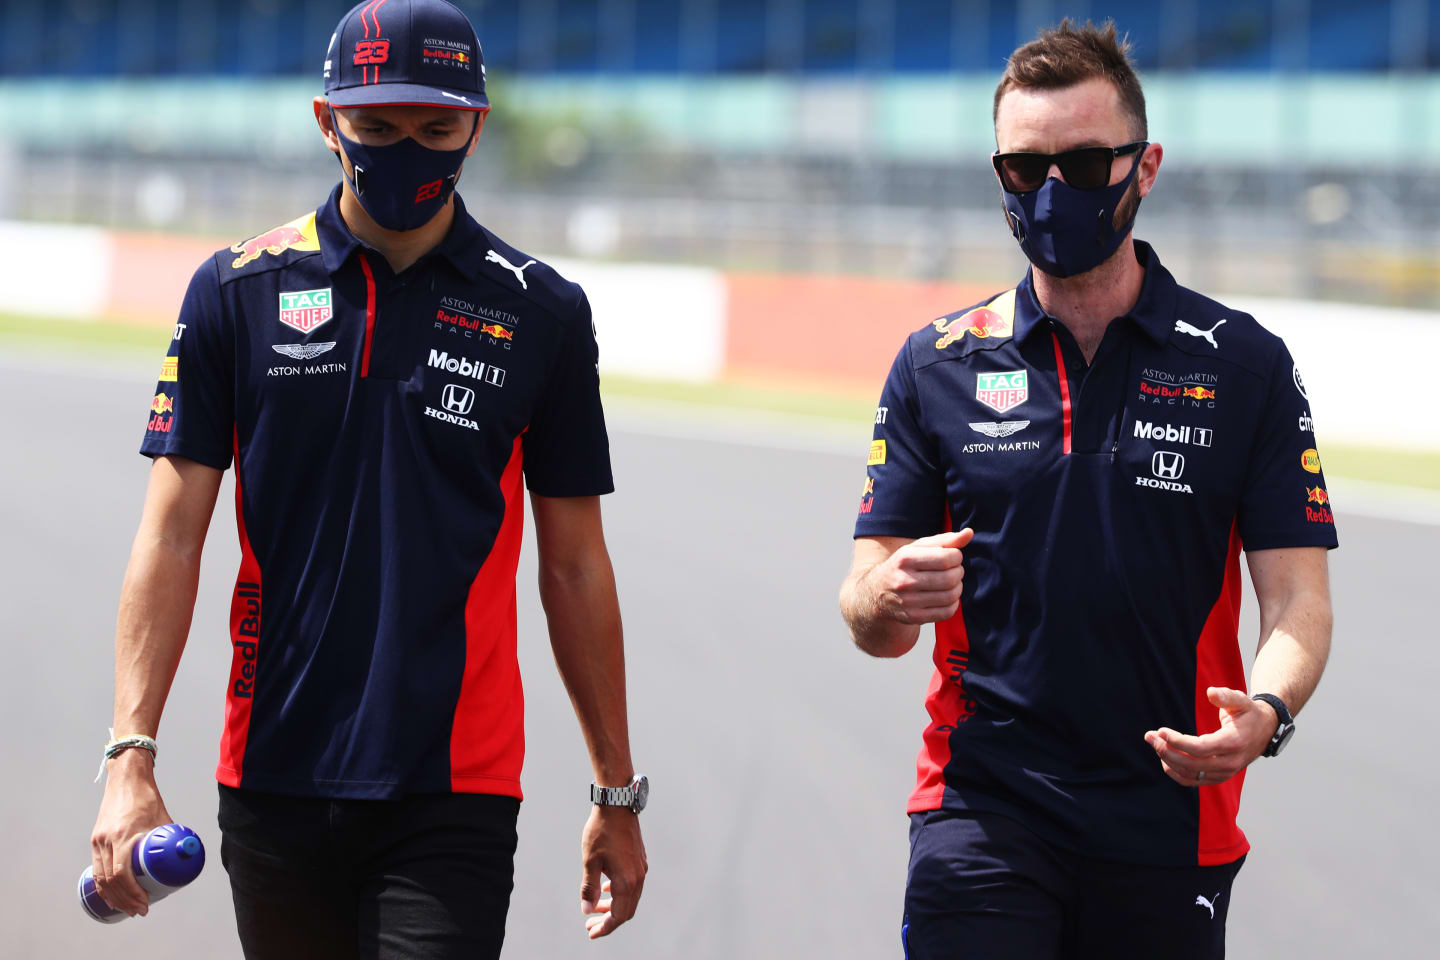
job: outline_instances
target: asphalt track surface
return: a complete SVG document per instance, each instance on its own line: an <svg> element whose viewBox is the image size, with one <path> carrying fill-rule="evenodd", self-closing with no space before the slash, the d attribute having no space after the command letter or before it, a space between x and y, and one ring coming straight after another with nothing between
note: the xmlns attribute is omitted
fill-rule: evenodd
<svg viewBox="0 0 1440 960"><path fill-rule="evenodd" d="M631 408L611 414L618 493L606 500L606 523L625 615L634 755L655 786L643 823L652 870L638 917L607 942L586 943L578 907L578 837L587 812L588 761L545 640L529 543L520 565L521 662L526 682L529 745L507 957L895 958L907 850L904 808L923 719L921 700L931 665L921 649L897 662L870 660L850 647L833 599L847 560L869 426L844 432L850 456L824 451L836 443L743 412L693 419ZM160 731L159 779L172 815L200 829L213 859L199 880L140 920L105 928L82 917L73 894L102 788L91 783L111 708L112 633L117 596L146 481L146 462L135 453L154 382L151 367L71 370L59 356L16 353L0 343L0 406L5 412L0 582L5 610L0 691L5 776L0 808L8 834L0 880L0 957L239 958L215 823L214 771L228 658L226 604L238 558L228 480L211 528L192 633ZM1433 610L1438 527L1349 516L1338 502L1343 548L1332 556L1337 640L1326 677L1287 755L1252 767L1241 817L1255 847L1235 886L1229 937L1231 957L1430 957L1440 937L1434 713L1431 695L1440 660ZM1255 606L1247 588L1244 646L1254 648Z"/></svg>

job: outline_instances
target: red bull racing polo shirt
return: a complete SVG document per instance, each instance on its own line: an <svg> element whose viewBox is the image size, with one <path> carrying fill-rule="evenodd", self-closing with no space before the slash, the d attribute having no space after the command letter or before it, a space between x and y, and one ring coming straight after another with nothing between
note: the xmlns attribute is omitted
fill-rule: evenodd
<svg viewBox="0 0 1440 960"><path fill-rule="evenodd" d="M297 795L380 799L408 792L475 792L519 796L524 746L522 692L516 656L515 576L523 522L522 484L540 496L597 496L613 489L598 383L596 342L586 295L548 266L508 246L467 215L457 195L454 225L437 249L397 275L380 255L353 237L338 213L339 187L321 209L213 256L193 276L152 401L142 454L179 455L222 470L235 462L237 522L242 558L233 596L229 640L233 650L217 779L227 785Z"/></svg>
<svg viewBox="0 0 1440 960"><path fill-rule="evenodd" d="M1195 791L1166 778L1142 734L1160 726L1205 734L1218 728L1217 710L1205 698L1208 685L1246 688L1237 630L1241 597L1240 550L1338 545L1304 384L1285 345L1250 317L1178 286L1146 243L1135 244L1146 277L1136 307L1110 325L1089 366L1068 330L1041 310L1029 279L984 304L936 320L910 336L893 364L880 401L855 536L917 537L972 526L960 612L937 626L928 714L909 812L965 807L1011 816L1057 845L1099 858L1140 864L1205 865L1232 862L1249 849L1236 821L1243 776Z"/></svg>

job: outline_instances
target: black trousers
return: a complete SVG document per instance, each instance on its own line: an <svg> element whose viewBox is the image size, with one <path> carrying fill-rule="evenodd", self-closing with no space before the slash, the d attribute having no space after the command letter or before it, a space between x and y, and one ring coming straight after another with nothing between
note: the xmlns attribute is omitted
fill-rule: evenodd
<svg viewBox="0 0 1440 960"><path fill-rule="evenodd" d="M1232 883L1244 860L1213 866L1153 867L1099 861L1054 848L1018 823L1002 816L974 811L937 811L911 814L911 854L901 938L908 960L1116 960L1221 960L1225 954L1225 928Z"/></svg>
<svg viewBox="0 0 1440 960"><path fill-rule="evenodd" d="M480 960L499 957L512 887L519 801L509 797L475 794L416 794L395 800L337 800L290 797L220 786L219 822L222 835L221 860L230 878L239 936L247 960Z"/></svg>

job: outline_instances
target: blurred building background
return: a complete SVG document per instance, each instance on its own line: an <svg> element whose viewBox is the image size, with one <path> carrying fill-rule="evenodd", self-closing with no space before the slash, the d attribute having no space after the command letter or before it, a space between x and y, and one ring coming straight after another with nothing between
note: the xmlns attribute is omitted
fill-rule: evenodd
<svg viewBox="0 0 1440 960"><path fill-rule="evenodd" d="M1142 210L1139 229L1186 284L1203 290L1440 307L1436 252L1440 221L1440 0L1120 0L470 0L459 3L477 24L489 70L492 110L480 151L468 164L460 189L477 217L525 249L592 259L686 263L740 271L870 275L1008 286L1024 265L1003 224L988 155L993 149L991 97L1008 52L1063 16L1113 19L1129 34L1149 97L1151 137L1167 147L1160 185ZM317 205L338 178L334 159L321 145L311 113L327 42L345 0L0 0L0 218L238 237L250 235Z"/></svg>

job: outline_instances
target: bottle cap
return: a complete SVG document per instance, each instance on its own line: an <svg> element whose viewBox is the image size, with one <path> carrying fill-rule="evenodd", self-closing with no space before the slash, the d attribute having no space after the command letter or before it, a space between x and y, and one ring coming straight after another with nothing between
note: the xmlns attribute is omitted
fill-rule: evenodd
<svg viewBox="0 0 1440 960"><path fill-rule="evenodd" d="M204 848L198 836L187 827L173 823L152 829L137 845L137 856L144 871L159 883L169 887L179 887L188 884L198 876L204 865Z"/></svg>

